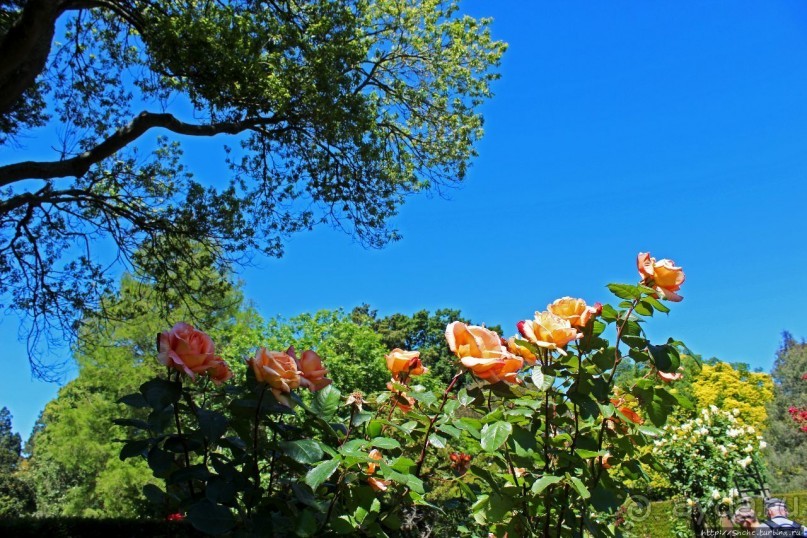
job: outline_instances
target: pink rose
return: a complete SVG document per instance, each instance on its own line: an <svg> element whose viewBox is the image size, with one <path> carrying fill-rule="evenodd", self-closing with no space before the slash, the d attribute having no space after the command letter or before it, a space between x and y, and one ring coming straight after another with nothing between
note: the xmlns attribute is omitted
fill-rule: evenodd
<svg viewBox="0 0 807 538"><path fill-rule="evenodd" d="M215 356L215 349L211 338L205 333L196 329L188 323L179 322L171 330L158 334L158 360L165 365L183 372L195 379L195 375L217 367L219 362L223 362L220 358Z"/></svg>
<svg viewBox="0 0 807 538"><path fill-rule="evenodd" d="M323 365L322 361L318 354L311 350L307 350L302 353L301 358L297 361L300 374L300 385L305 387L312 391L317 391L331 384L332 380L324 376L329 372ZM291 349L293 357L293 347Z"/></svg>

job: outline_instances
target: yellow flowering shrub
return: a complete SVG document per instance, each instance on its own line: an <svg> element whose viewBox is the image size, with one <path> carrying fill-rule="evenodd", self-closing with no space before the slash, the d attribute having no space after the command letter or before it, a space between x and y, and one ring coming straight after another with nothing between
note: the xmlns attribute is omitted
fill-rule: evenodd
<svg viewBox="0 0 807 538"><path fill-rule="evenodd" d="M712 405L726 411L739 410L739 416L745 424L751 425L760 431L764 430L767 417L766 404L773 400L773 380L769 374L758 372L744 372L736 369L724 362L719 362L713 365L704 364L701 373L693 382L692 390L697 402L697 408L707 408Z"/></svg>

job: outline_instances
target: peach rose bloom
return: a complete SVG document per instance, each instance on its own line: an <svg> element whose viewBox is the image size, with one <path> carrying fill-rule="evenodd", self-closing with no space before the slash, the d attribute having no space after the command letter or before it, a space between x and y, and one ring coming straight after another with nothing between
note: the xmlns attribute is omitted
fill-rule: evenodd
<svg viewBox="0 0 807 538"><path fill-rule="evenodd" d="M589 307L583 299L579 299L566 296L556 300L551 304L547 306L547 311L569 321L572 327L584 328L597 310L593 307Z"/></svg>
<svg viewBox="0 0 807 538"><path fill-rule="evenodd" d="M186 373L192 378L197 374L216 367L221 359L215 356L214 344L209 336L205 333L196 329L192 325L179 321L170 331L159 333L158 338L158 359L162 364Z"/></svg>
<svg viewBox="0 0 807 538"><path fill-rule="evenodd" d="M681 301L684 298L676 293L680 288L681 284L685 281L685 275L681 267L677 267L672 260L664 259L657 261L651 257L649 253L639 253L637 257L637 267L643 283L654 288L657 292L659 298L675 302Z"/></svg>
<svg viewBox="0 0 807 538"><path fill-rule="evenodd" d="M515 337L510 337L507 342L507 349L513 354L522 358L527 364L531 366L535 364L537 357L527 348L517 343Z"/></svg>
<svg viewBox="0 0 807 538"><path fill-rule="evenodd" d="M323 366L322 361L318 354L311 350L307 350L302 353L301 358L297 361L300 374L300 385L305 387L312 391L317 391L331 384L332 380L324 376L327 374L327 369ZM290 348L293 356L293 348Z"/></svg>
<svg viewBox="0 0 807 538"><path fill-rule="evenodd" d="M519 329L527 340L539 346L552 350L556 349L560 352L565 355L565 351L563 349L568 343L581 337L577 330L573 328L569 321L557 315L550 312L536 312L535 320L526 320L518 325Z"/></svg>
<svg viewBox="0 0 807 538"><path fill-rule="evenodd" d="M381 452L377 449L372 449L369 454L369 458L376 461L382 461L382 456ZM379 466L375 462L369 462L367 468L367 474L373 474Z"/></svg>
<svg viewBox="0 0 807 538"><path fill-rule="evenodd" d="M264 348L259 348L254 358L248 360L258 381L269 386L278 401L290 407L291 402L286 395L300 386L300 374L297 363L292 356L287 353L282 352L268 351ZM293 348L289 348L289 351L293 353Z"/></svg>
<svg viewBox="0 0 807 538"><path fill-rule="evenodd" d="M369 477L367 481L373 490L380 492L386 491L391 483L392 482L388 480L384 480L374 477Z"/></svg>
<svg viewBox="0 0 807 538"><path fill-rule="evenodd" d="M225 361L221 360L216 362L214 367L208 370L208 374L211 379L216 385L220 385L233 377L233 372Z"/></svg>
<svg viewBox="0 0 807 538"><path fill-rule="evenodd" d="M423 366L420 357L420 352L416 351L405 351L399 348L395 348L389 354L385 356L387 367L393 375L393 379L404 379L410 376L422 375L428 372L428 369Z"/></svg>
<svg viewBox="0 0 807 538"><path fill-rule="evenodd" d="M502 339L494 332L479 326L469 326L461 322L452 322L446 328L446 339L452 352L456 354L463 366L471 371L476 377L494 383L504 380L511 383L518 382L516 375L518 371L523 365L523 359L510 353L502 344Z"/></svg>

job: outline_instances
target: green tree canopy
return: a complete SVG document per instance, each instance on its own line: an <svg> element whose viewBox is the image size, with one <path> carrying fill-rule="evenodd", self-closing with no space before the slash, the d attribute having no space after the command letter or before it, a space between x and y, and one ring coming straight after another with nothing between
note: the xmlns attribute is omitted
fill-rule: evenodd
<svg viewBox="0 0 807 538"><path fill-rule="evenodd" d="M366 245L379 246L399 236L387 223L408 194L461 181L482 131L481 105L491 94L490 87L505 46L490 37L488 21L460 15L453 0L246 0L174 2L163 0L7 0L0 2L0 144L13 149L0 169L0 297L27 317L33 348L41 337L63 336L112 285L108 270L116 260L130 260L136 250L160 237L164 247L153 252L187 252L191 243L201 243L214 257L236 259L252 248L278 256L288 234L322 223L345 229ZM183 166L181 144L194 137L229 136L230 178L196 177ZM18 149L34 127L56 124L63 136L49 160ZM180 289L187 280L156 257L150 261ZM98 239L111 257L98 256Z"/></svg>
<svg viewBox="0 0 807 538"><path fill-rule="evenodd" d="M12 431L12 416L9 410L5 406L0 411L0 472L10 472L16 470L21 454L22 443L20 435Z"/></svg>
<svg viewBox="0 0 807 538"><path fill-rule="evenodd" d="M33 492L28 483L20 477L19 466L20 468L22 442L20 435L12 431L12 416L8 408L4 407L0 410L0 518L17 517L31 513L35 508L35 502Z"/></svg>
<svg viewBox="0 0 807 538"><path fill-rule="evenodd" d="M804 488L807 483L807 434L801 431L788 413L788 408L807 408L807 382L801 378L807 371L807 343L796 341L789 333L784 332L782 344L775 359L772 375L774 382L774 397L772 402L768 404L768 431L766 435L770 448L767 454L769 470L773 488L778 491L790 491Z"/></svg>
<svg viewBox="0 0 807 538"><path fill-rule="evenodd" d="M253 309L245 303L239 290L225 275L208 266L206 281L221 291L214 299L192 301L170 289L165 292L173 308L167 312L152 301L150 290L166 283L139 275L124 275L120 285L120 293L103 299L104 313L86 318L74 355L79 369L78 377L60 389L57 398L48 403L39 420L30 444L31 458L27 473L35 487L38 510L41 515L65 515L89 517L117 517L149 515L150 509L141 491L144 485L154 480L145 462L138 459L119 460L120 440L127 437L125 428L113 424L113 420L125 415L125 408L116 402L121 396L137 391L139 386L163 368L156 360L155 335L170 328L174 323L191 318L199 320L199 326L213 337L218 353L243 372L242 356L259 344L263 330L263 321Z"/></svg>

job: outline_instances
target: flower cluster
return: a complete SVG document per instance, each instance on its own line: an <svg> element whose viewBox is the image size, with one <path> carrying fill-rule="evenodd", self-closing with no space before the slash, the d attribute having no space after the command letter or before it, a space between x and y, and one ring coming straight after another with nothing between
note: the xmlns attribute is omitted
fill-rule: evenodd
<svg viewBox="0 0 807 538"><path fill-rule="evenodd" d="M682 300L682 297L676 293L685 279L685 275L681 267L677 267L673 261L668 259L657 260L651 257L649 253L639 253L637 260L637 267L643 284L656 290L658 297L667 300L677 302Z"/></svg>
<svg viewBox="0 0 807 538"><path fill-rule="evenodd" d="M258 349L255 356L247 361L251 367L258 382L268 385L278 402L291 407L289 396L292 390L303 387L313 391L319 390L330 384L331 380L325 377L327 371L324 367L321 359L315 352L310 350L304 351L298 360L293 346L288 348L286 352L268 351L264 348Z"/></svg>
<svg viewBox="0 0 807 538"><path fill-rule="evenodd" d="M181 322L174 325L171 330L160 333L157 338L158 360L163 364L178 371L182 372L195 379L197 374L206 374L218 385L232 378L232 372L224 360L215 354L215 347L210 337L205 333L196 329L192 325Z"/></svg>
<svg viewBox="0 0 807 538"><path fill-rule="evenodd" d="M799 425L799 429L804 432L807 432L807 408L799 408L792 406L788 408L788 412L793 420Z"/></svg>
<svg viewBox="0 0 807 538"><path fill-rule="evenodd" d="M734 484L759 457L759 451L766 448L766 442L753 426L743 424L738 409L722 410L713 405L701 410L697 416L680 424L664 426L662 436L654 442L654 446L669 466L670 482L687 496L690 506L698 505L701 510L710 510L721 505L732 505L738 497ZM704 475L711 477L708 483L703 480Z"/></svg>

